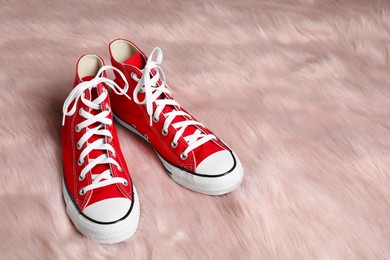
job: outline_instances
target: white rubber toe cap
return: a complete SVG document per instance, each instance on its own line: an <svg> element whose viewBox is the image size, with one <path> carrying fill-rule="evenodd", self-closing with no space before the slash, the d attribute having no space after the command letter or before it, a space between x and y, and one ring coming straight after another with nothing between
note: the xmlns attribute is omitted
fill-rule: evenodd
<svg viewBox="0 0 390 260"><path fill-rule="evenodd" d="M229 151L225 150L221 151L219 151L210 155L199 164L196 169L196 173L204 175L211 175L209 176L223 174L227 172L233 168L234 164L234 160L233 156Z"/></svg>
<svg viewBox="0 0 390 260"><path fill-rule="evenodd" d="M106 199L92 204L88 206L84 209L83 214L96 221L101 222L111 222L116 221L122 218L127 214L130 209L132 203L130 199L124 198L109 198L111 199Z"/></svg>

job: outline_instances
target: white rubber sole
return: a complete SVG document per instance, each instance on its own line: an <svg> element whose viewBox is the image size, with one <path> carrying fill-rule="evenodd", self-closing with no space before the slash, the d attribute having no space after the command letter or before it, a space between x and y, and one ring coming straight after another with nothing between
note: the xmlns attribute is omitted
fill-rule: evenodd
<svg viewBox="0 0 390 260"><path fill-rule="evenodd" d="M78 230L84 235L101 243L106 244L112 244L121 242L131 237L135 232L138 226L140 213L140 207L139 202L138 195L134 186L133 185L134 194L134 198L133 205L131 211L126 218L111 224L100 224L92 221L86 218L82 215L79 212L71 199L65 186L64 179L63 182L63 195L65 202L66 206L66 210L69 217Z"/></svg>
<svg viewBox="0 0 390 260"><path fill-rule="evenodd" d="M241 164L237 156L233 153L236 163L235 167L229 172L223 175L215 177L194 174L186 171L171 164L159 155L157 151L156 152L159 158L166 170L168 174L174 181L183 186L191 190L201 193L209 195L222 195L230 192L237 188L241 183L243 179L243 169ZM133 127L122 120L117 116L113 113L114 119L121 125L131 132L144 140L150 144L149 140L145 137Z"/></svg>

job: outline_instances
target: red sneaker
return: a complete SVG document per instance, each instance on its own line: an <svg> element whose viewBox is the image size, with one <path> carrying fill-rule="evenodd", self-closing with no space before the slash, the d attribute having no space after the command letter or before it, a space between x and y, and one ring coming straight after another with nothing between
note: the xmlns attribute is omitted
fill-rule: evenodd
<svg viewBox="0 0 390 260"><path fill-rule="evenodd" d="M110 95L114 117L120 124L135 134L148 141L155 149L159 158L169 174L175 181L191 190L211 195L220 195L230 192L240 185L243 178L243 169L239 160L232 150L201 123L200 123L174 100L165 80L164 74L160 66L162 59L162 52L160 48L155 48L148 59L136 45L129 41L121 39L112 41L109 47L112 64L124 74L130 86L129 93L133 94L133 99L129 101L126 97L111 93ZM124 82L119 73L114 72L116 77L115 81L122 87Z"/></svg>
<svg viewBox="0 0 390 260"><path fill-rule="evenodd" d="M63 189L63 194L68 215L78 230L83 234L102 243L114 243L122 241L133 235L138 225L140 210L138 196L134 187L125 161L121 151L115 127L113 123L108 94L108 88L119 95L127 96L128 84L122 89L111 80L107 79L105 71L112 69L117 70L110 66L104 66L103 60L95 55L84 55L78 60L74 87L64 104L63 111L63 119L61 133L64 168ZM118 70L117 75L123 76Z"/></svg>

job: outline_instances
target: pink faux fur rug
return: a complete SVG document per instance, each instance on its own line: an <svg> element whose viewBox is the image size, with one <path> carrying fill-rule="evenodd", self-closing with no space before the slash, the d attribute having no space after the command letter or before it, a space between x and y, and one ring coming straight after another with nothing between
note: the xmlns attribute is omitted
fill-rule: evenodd
<svg viewBox="0 0 390 260"><path fill-rule="evenodd" d="M390 1L324 1L320 0L260 1L251 0L239 1L46 1L0 1L0 83L1 89L0 110L0 165L0 259L390 259ZM65 211L61 188L62 163L59 134L63 103L72 86L76 61L80 55L91 52L99 54L108 62L108 42L117 37L131 39L148 54L156 45L164 50L163 68L177 100L229 144L241 158L246 176L240 188L228 195L215 197L198 194L180 187L167 176L152 149L119 126L118 132L122 147L140 197L141 213L139 228L134 237L117 245L101 245L80 235L70 222Z"/></svg>

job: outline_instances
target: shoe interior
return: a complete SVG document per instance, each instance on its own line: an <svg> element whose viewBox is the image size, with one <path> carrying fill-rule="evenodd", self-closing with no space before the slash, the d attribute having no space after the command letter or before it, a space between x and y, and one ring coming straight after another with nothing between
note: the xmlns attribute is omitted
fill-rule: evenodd
<svg viewBox="0 0 390 260"><path fill-rule="evenodd" d="M100 68L103 66L103 61L98 56L91 54L89 54L84 56L79 60L78 67L78 71L77 71L80 78L82 79L89 76L95 77Z"/></svg>
<svg viewBox="0 0 390 260"><path fill-rule="evenodd" d="M115 40L111 45L111 53L114 59L119 62L122 63L129 59L133 55L138 53L138 51L130 42L123 40Z"/></svg>

